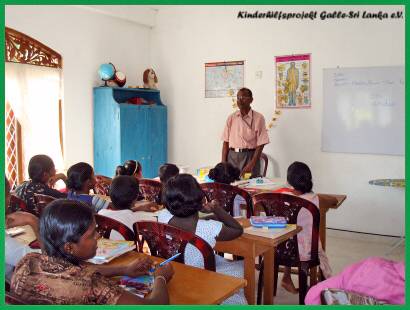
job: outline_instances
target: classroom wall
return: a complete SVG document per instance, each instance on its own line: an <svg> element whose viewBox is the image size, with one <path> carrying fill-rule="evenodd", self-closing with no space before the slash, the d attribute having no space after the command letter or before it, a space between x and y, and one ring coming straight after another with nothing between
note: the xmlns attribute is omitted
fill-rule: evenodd
<svg viewBox="0 0 410 310"><path fill-rule="evenodd" d="M62 55L63 63L64 95L63 99L65 164L67 168L74 163L82 161L93 163L93 134L92 87L102 85L97 72L100 64L110 62L114 63L117 69L125 73L127 78L127 85L142 85L142 73L149 66L150 44L150 25L154 21L153 16L147 11L140 25L99 13L95 10L83 8L79 6L13 6L7 5L5 11L5 25L28 35L50 47Z"/></svg>
<svg viewBox="0 0 410 310"><path fill-rule="evenodd" d="M284 7L274 6L257 7L253 5L232 7L224 6L190 6L160 7L157 17L157 23L152 32L151 60L158 74L162 100L169 107L169 161L189 166L192 173L197 167L217 164L221 158L221 144L220 138L227 116L233 112L231 98L204 99L204 63L215 61L245 60L245 85L253 90L254 96L253 107L264 115L269 122L275 109L274 86L274 56L304 53L311 53L311 70L312 108L302 110L284 110L275 127L268 132L271 142L263 151L269 156L268 176L286 178L286 169L294 160L304 161L312 168L315 192L348 194L348 198L338 210L327 212L327 227L380 234L404 235L404 189L368 185L369 180L379 178L404 178L404 157L396 156L331 153L321 152L321 131L323 104L322 74L323 68L373 66L404 65L404 20L357 19L353 20L273 20L237 19L238 10L256 11L279 10L290 12L304 11L351 11L394 12L403 8L390 6L302 7L288 6ZM262 71L262 79L256 77L256 71Z"/></svg>

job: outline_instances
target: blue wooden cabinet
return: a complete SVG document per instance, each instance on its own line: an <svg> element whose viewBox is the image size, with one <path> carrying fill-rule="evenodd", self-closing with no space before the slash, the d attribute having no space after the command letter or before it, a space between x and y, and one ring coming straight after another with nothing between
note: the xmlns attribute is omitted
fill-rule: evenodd
<svg viewBox="0 0 410 310"><path fill-rule="evenodd" d="M94 98L94 167L95 173L111 177L115 174L115 167L130 159L137 160L141 163L143 170L143 175L146 179L158 176L158 167L167 161L167 108L162 104L159 90L100 87L95 87L93 92ZM142 100L155 104L147 105L127 104L127 101L133 98L141 98L135 100Z"/></svg>

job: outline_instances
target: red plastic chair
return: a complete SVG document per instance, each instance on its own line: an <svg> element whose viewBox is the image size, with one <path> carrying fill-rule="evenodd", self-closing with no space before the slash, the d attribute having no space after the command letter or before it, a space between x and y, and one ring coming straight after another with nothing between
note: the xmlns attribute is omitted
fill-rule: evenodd
<svg viewBox="0 0 410 310"><path fill-rule="evenodd" d="M95 175L96 183L94 187L94 193L96 194L108 196L109 194L110 187L112 180L111 178L105 176L99 175Z"/></svg>
<svg viewBox="0 0 410 310"><path fill-rule="evenodd" d="M5 302L6 304L17 305L25 305L28 304L24 302L21 298L14 294L10 292L6 291L5 294Z"/></svg>
<svg viewBox="0 0 410 310"><path fill-rule="evenodd" d="M184 255L186 246L188 243L196 247L201 253L204 259L204 268L211 271L216 271L215 262L215 257L213 249L206 241L192 233L166 224L150 221L135 222L133 226L137 242L139 243L139 249L142 249L142 245L143 241L146 241L150 250L152 256L162 257L166 259L178 253L182 254L175 260L184 264Z"/></svg>
<svg viewBox="0 0 410 310"><path fill-rule="evenodd" d="M268 158L266 154L265 153L261 153L260 160L262 163L263 161L263 165L262 167L264 168L261 168L262 172L261 170L262 174L261 172L262 177L266 177L267 170L268 164Z"/></svg>
<svg viewBox="0 0 410 310"><path fill-rule="evenodd" d="M42 212L47 205L53 201L57 199L57 198L47 195L42 194L34 193L34 200L38 210L40 214L40 216Z"/></svg>
<svg viewBox="0 0 410 310"><path fill-rule="evenodd" d="M17 196L13 195L10 195L10 204L8 209L8 213L11 213L17 211L23 211L33 213L28 210L26 202Z"/></svg>
<svg viewBox="0 0 410 310"><path fill-rule="evenodd" d="M312 232L311 259L308 261L300 261L297 240L297 235L278 245L276 249L274 271L274 295L276 295L278 278L279 265L290 267L298 267L299 281L299 304L304 304L304 300L307 292L307 279L309 274L310 268L316 267L320 265L318 254L319 230L320 215L319 210L313 203L305 199L296 196L280 193L263 193L253 196L253 204L255 208L262 207L267 216L284 216L287 220L288 224L297 224L297 216L302 208L307 209L313 217ZM261 268L259 276L257 302L260 303L263 283L263 271L264 267L262 262Z"/></svg>
<svg viewBox="0 0 410 310"><path fill-rule="evenodd" d="M132 230L129 228L124 224L118 221L111 218L96 214L95 217L96 222L97 226L97 231L103 238L110 239L110 235L112 230L116 231L121 234L121 235L125 240L130 241L135 241L135 236Z"/></svg>
<svg viewBox="0 0 410 310"><path fill-rule="evenodd" d="M145 200L157 203L161 201L161 196L160 198L162 186L161 182L155 181L156 180L144 179L140 179L139 182L139 188L142 195Z"/></svg>
<svg viewBox="0 0 410 310"><path fill-rule="evenodd" d="M205 194L207 201L217 200L225 210L233 216L233 210L235 197L238 195L244 198L246 204L247 218L253 215L252 199L249 193L242 189L238 187L227 184L219 183L215 182L213 183L204 183L200 185Z"/></svg>

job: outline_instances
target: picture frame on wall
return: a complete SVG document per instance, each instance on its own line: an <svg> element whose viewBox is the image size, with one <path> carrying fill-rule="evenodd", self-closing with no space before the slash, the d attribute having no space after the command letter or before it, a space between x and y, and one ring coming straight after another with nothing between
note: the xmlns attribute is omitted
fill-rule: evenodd
<svg viewBox="0 0 410 310"><path fill-rule="evenodd" d="M311 78L310 67L311 54L301 54L297 55L275 56L276 82L276 108L311 108L311 84L310 82Z"/></svg>
<svg viewBox="0 0 410 310"><path fill-rule="evenodd" d="M244 87L244 65L245 61L229 61L227 62L219 62L205 63L205 98L211 98L234 97L237 93L240 88Z"/></svg>

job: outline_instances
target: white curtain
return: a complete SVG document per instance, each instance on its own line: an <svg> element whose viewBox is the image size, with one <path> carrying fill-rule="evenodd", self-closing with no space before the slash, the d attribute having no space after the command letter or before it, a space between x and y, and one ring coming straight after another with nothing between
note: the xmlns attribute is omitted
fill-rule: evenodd
<svg viewBox="0 0 410 310"><path fill-rule="evenodd" d="M9 102L17 118L21 125L22 131L23 164L24 178L27 179L28 175L27 169L30 158L37 154L46 154L53 159L57 171L63 170L64 166L60 142L59 123L59 101L62 96L62 70L60 69L24 64L11 63L5 62L5 82L6 86L5 90L6 102Z"/></svg>

